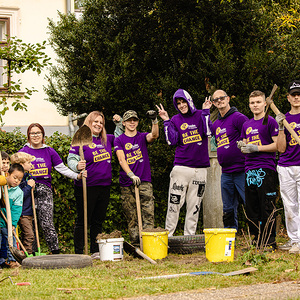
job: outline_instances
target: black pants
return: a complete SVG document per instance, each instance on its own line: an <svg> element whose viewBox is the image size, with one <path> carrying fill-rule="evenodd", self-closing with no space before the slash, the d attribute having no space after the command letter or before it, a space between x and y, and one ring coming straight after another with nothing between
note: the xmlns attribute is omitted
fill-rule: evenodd
<svg viewBox="0 0 300 300"><path fill-rule="evenodd" d="M90 252L92 253L99 252L99 248L96 242L96 236L102 232L102 223L104 222L109 201L110 193L110 186L92 186L87 188L87 204L88 226L90 230ZM75 196L76 200L76 205L77 215L74 232L74 238L75 254L82 254L84 247L84 221L83 198L83 191L82 187L75 186L74 191Z"/></svg>
<svg viewBox="0 0 300 300"><path fill-rule="evenodd" d="M272 219L265 231L266 235L264 241L262 240L265 227L268 219L275 207L275 202L278 192L278 179L277 172L264 168L254 169L247 171L246 176L245 192L246 208L246 212L249 219L255 223L248 222L250 231L250 233L254 235L254 240L258 241L259 230L256 226L260 227L260 232L259 245L263 242L264 244L269 245L276 246L275 238L276 234L276 226L275 222L276 214L274 214ZM274 223L271 228L272 220ZM270 236L268 240L269 233Z"/></svg>

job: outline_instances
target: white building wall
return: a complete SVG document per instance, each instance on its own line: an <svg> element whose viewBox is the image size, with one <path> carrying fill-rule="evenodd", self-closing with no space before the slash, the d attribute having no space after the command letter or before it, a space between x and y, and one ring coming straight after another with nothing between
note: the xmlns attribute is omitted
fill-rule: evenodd
<svg viewBox="0 0 300 300"><path fill-rule="evenodd" d="M26 43L40 43L49 38L49 31L47 28L49 22L48 18L58 21L58 11L66 13L68 0L0 0L0 16L4 13L14 12L13 21L11 24L11 36L16 36ZM55 106L49 102L45 100L46 96L42 87L48 85L44 76L50 72L46 70L39 75L33 72L29 71L24 72L20 77L24 87L34 87L38 92L33 93L29 100L23 100L27 105L27 111L15 111L10 108L5 115L3 119L5 124L1 128L7 131L11 131L16 127L21 127L21 131L25 132L30 123L37 122L45 127L46 135L50 135L57 130L67 134L69 133L68 124L68 117L64 117L59 114ZM51 57L52 64L56 64L54 51L48 44L45 51L47 55ZM74 9L73 0L69 0L72 4L70 9ZM16 75L12 80L17 79ZM9 100L10 104L14 100Z"/></svg>

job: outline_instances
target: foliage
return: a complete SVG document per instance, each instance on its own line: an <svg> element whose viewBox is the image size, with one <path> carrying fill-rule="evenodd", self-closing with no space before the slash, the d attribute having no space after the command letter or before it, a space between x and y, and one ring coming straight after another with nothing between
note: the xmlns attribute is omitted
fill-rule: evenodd
<svg viewBox="0 0 300 300"><path fill-rule="evenodd" d="M21 86L22 84L21 79L12 80L13 76L24 72L30 70L39 74L40 74L43 68L51 64L49 62L50 59L44 52L46 41L34 44L21 42L23 40L12 37L7 40L6 45L0 48L0 58L8 62L3 66L4 72L1 76L5 75L9 81L3 84L3 89L0 95L0 104L4 107L0 111L0 121L2 121L2 117L9 108L7 101L10 97L14 99L11 105L15 111L20 110L26 110L27 105L21 101L22 97L29 99L33 92L38 92L33 88L24 87L25 91L24 93Z"/></svg>
<svg viewBox="0 0 300 300"><path fill-rule="evenodd" d="M61 113L65 115L70 111L78 114L96 109L104 110L109 119L114 113L133 108L140 114L160 102L165 102L165 108L172 110L171 96L177 88L182 87L189 91L194 98L201 102L207 94L217 88L224 88L232 97L232 104L249 116L248 96L253 89L261 89L268 94L274 83L281 87L285 87L289 81L300 76L300 64L298 47L300 37L299 2L265 0L261 1L179 0L139 1L117 0L85 0L83 4L84 10L83 19L77 20L74 15L59 14L59 22L50 21L49 26L51 36L50 41L59 58L59 67L53 67L49 80L49 84L45 89L49 100L56 105ZM286 88L281 88L277 94L279 105L285 112L288 108L285 99Z"/></svg>
<svg viewBox="0 0 300 300"><path fill-rule="evenodd" d="M52 175L52 185L54 200L54 224L58 234L61 250L67 252L73 251L73 234L76 215L76 211L75 200L73 190L73 181L53 170ZM165 141L162 137L158 142L149 146L149 153L153 170L155 170L152 175L155 200L155 223L156 227L164 227L167 204L167 198L170 168L172 167L173 155L172 151L166 151L164 147ZM114 154L112 159L113 175L113 182L111 188L110 202L108 207L106 219L103 225L103 232L110 233L116 229L122 231L122 235L126 238L128 236L126 220L124 215L120 198L119 178L119 164ZM10 155L22 148L27 141L26 136L21 133L19 129L12 132L6 132L0 131L0 149L5 151ZM55 132L53 135L45 138L46 144L54 148L66 164L71 140L69 136ZM184 217L182 212L177 233L182 233L183 229ZM141 121L141 129L148 130L151 122L144 124ZM161 161L161 154L165 159Z"/></svg>

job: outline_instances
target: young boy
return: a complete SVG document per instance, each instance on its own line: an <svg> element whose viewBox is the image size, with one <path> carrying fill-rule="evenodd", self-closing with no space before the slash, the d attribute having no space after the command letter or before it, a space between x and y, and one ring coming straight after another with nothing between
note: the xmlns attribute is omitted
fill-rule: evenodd
<svg viewBox="0 0 300 300"><path fill-rule="evenodd" d="M24 175L24 171L23 167L19 164L14 164L9 168L7 177L8 193L11 211L12 223L13 229L14 231L21 215L23 203L23 191L18 187ZM8 258L6 263L4 258L0 258L0 266L5 268L13 268L18 267L18 264L13 257L7 244L7 254ZM0 225L1 229L0 238L1 241L3 236L7 239L8 234L7 227L6 223L0 215ZM13 246L16 247L16 241L13 237ZM6 209L2 208L4 214L6 217Z"/></svg>
<svg viewBox="0 0 300 300"><path fill-rule="evenodd" d="M35 187L35 181L33 176L28 172L31 170L32 166L31 162L33 158L30 154L23 152L18 152L11 156L11 164L17 163L23 166L25 173L21 182L19 186L24 193L22 213L20 218L19 223L22 233L22 242L28 254L32 254L32 245L34 241L33 221L33 217L32 202L31 192Z"/></svg>
<svg viewBox="0 0 300 300"><path fill-rule="evenodd" d="M5 174L6 176L8 171L9 170L10 164L10 158L8 154L4 151L1 151L2 161L2 170Z"/></svg>
<svg viewBox="0 0 300 300"><path fill-rule="evenodd" d="M159 135L158 120L157 122L156 112L152 110L147 112L147 115L152 122L152 131L149 133L142 133L137 131L137 128L139 119L136 112L131 109L123 114L123 124L125 128L125 132L115 139L114 146L120 165L121 165L120 174L121 197L123 207L128 224L128 228L130 239L133 244L139 244L139 235L137 213L135 194L135 186L139 186L140 199L141 203L141 209L143 228L154 228L154 207L153 190L151 182L151 174L150 165L147 148L147 145L157 139Z"/></svg>
<svg viewBox="0 0 300 300"><path fill-rule="evenodd" d="M174 164L170 177L168 201L168 205L165 228L169 231L169 236L173 235L176 229L181 208L186 201L186 213L184 231L184 235L193 235L196 233L201 203L204 196L205 188L207 180L207 169L210 165L208 149L208 137L211 133L210 108L212 104L210 98L206 98L201 110L196 109L192 98L188 92L182 89L178 89L173 96L173 104L178 113L170 119L168 113L164 110L163 105L157 106L159 115L164 121L164 130L167 143L172 146L176 146Z"/></svg>
<svg viewBox="0 0 300 300"><path fill-rule="evenodd" d="M288 84L288 93L287 98L291 107L290 111L284 116L282 113L275 117L279 125L279 131L277 143L278 150L281 154L279 158L277 169L279 175L280 187L280 191L284 206L286 227L289 240L286 244L279 246L279 249L284 250L289 250L289 253L294 254L300 254L300 214L299 210L300 204L300 191L299 187L300 177L300 146L291 135L288 131L284 129L283 122L285 118L299 136L300 132L300 80L294 80Z"/></svg>
<svg viewBox="0 0 300 300"><path fill-rule="evenodd" d="M263 241L263 233L268 219L275 207L275 201L277 197L278 180L276 170L275 153L277 149L276 143L278 132L278 125L274 118L269 115L267 125L262 124L265 114L266 101L265 100L265 95L262 91L254 90L249 97L249 105L254 117L243 124L241 136L244 140L237 143L242 152L246 154L245 161L245 168L246 178L245 193L246 209L247 217L253 222L249 222L250 233L254 235L254 243L258 243L259 246L268 246L276 250L275 233L275 213L266 230L266 237ZM260 237L258 241L259 231L260 227Z"/></svg>

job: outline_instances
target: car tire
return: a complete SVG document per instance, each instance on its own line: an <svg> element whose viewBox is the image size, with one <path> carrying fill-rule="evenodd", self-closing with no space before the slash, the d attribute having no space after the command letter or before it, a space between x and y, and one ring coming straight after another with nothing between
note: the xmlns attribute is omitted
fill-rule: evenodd
<svg viewBox="0 0 300 300"><path fill-rule="evenodd" d="M200 234L202 235L196 235L176 236L172 236L168 238L169 253L187 254L191 254L197 252L204 251L205 249L205 238L204 234Z"/></svg>
<svg viewBox="0 0 300 300"><path fill-rule="evenodd" d="M38 256L30 257L25 258L22 262L22 267L25 268L50 269L73 268L81 268L88 267L92 266L92 259L89 255L71 254L57 254L53 255Z"/></svg>

